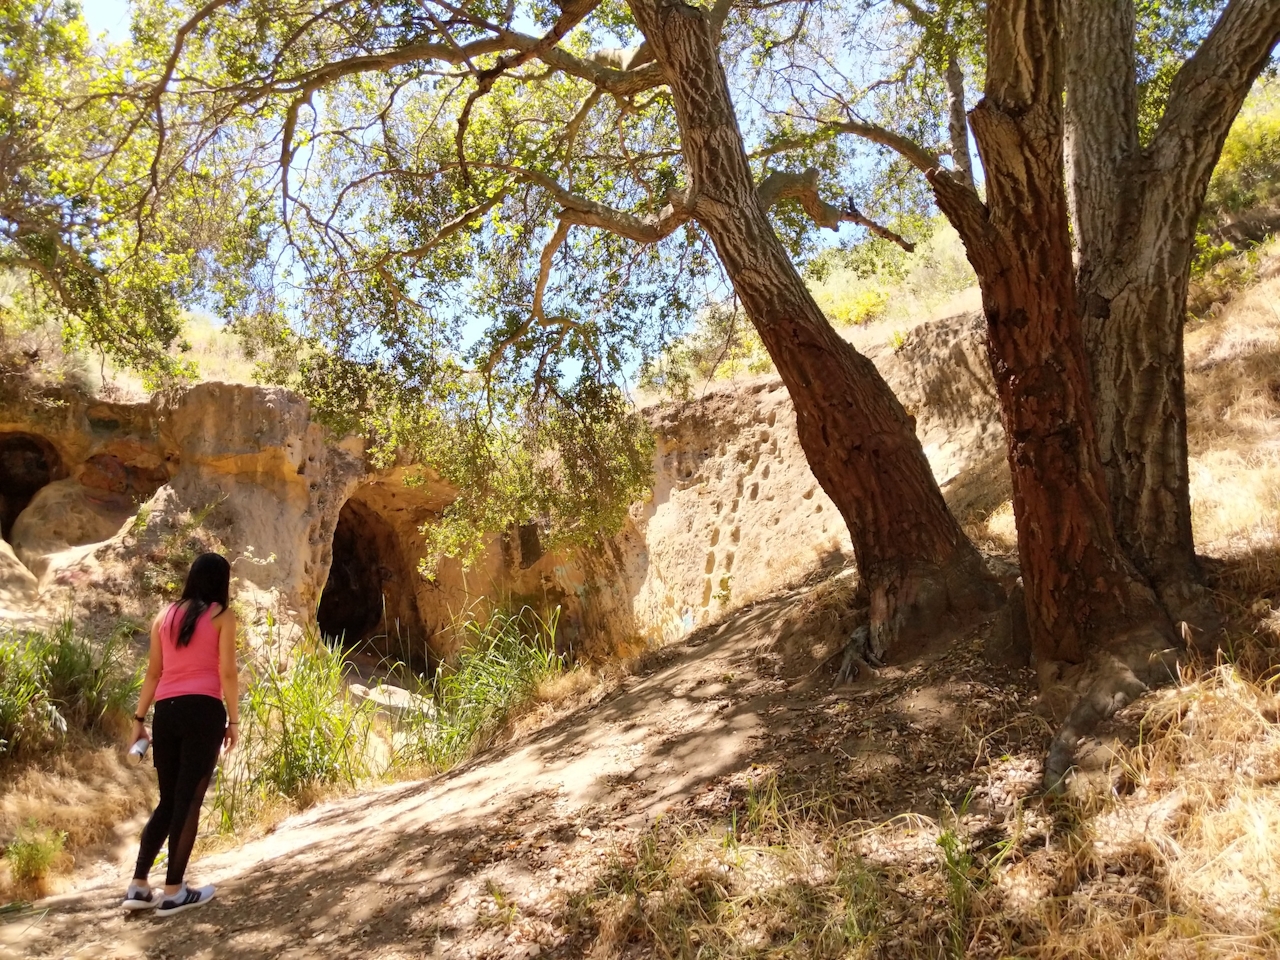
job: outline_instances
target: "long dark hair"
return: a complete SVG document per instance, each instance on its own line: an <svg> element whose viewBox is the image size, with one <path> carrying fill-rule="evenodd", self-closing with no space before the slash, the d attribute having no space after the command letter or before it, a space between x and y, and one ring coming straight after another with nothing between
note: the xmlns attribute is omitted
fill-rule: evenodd
<svg viewBox="0 0 1280 960"><path fill-rule="evenodd" d="M187 603L175 642L178 647L187 647L193 636L198 620L211 605L216 604L223 610L227 608L229 600L230 565L224 557L215 553L205 553L195 559L188 572L181 599Z"/></svg>

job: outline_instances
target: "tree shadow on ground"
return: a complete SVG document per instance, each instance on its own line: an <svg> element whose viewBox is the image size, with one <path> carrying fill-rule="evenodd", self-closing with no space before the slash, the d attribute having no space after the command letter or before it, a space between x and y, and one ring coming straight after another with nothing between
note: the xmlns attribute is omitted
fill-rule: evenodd
<svg viewBox="0 0 1280 960"><path fill-rule="evenodd" d="M963 831L979 864L1017 832L1012 850L1021 861L1046 860L1037 877L1073 869L1081 875L1063 893L1045 889L1043 897L1072 896L1106 880L1106 867L1057 860L1076 822L1037 796L1049 727L1035 711L1035 678L1029 670L990 665L978 634L912 662L889 666L836 689L830 660L860 615L853 591L838 577L747 607L650 657L607 698L434 778L383 788L320 806L284 821L268 836L200 861L192 872L219 885L219 897L205 909L168 920L120 916L116 886L94 888L48 903L46 915L0 926L0 946L28 956L302 957L532 956L578 957L610 937L615 955L650 956L655 943L641 934L621 934L583 906L607 887L610 872L634 870L638 845L664 824L722 839L743 822L753 785L770 780L779 792L845 828L876 885L890 891L876 948L881 957L935 955L955 916L935 840L948 823ZM774 892L810 904L807 923L818 916L812 878L799 876ZM1132 868L1143 902L1162 903L1153 870ZM1030 943L1045 921L1032 911L1026 921ZM972 955L1000 955L993 940L974 946ZM787 933L780 927L764 936L770 944ZM1001 927L1003 950L1015 935Z"/></svg>

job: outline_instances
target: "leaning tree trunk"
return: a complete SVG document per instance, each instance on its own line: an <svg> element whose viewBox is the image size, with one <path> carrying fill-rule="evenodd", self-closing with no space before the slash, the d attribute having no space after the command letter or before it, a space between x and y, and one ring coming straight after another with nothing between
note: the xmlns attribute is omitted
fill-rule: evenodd
<svg viewBox="0 0 1280 960"><path fill-rule="evenodd" d="M1138 141L1133 0L1070 0L1065 4L1067 145L1074 231L1080 256L1077 285L1085 339L1091 365L1100 450L1107 477L1117 534L1130 557L1155 586L1172 616L1210 626L1215 617L1202 589L1191 528L1183 341L1187 288L1197 222L1208 182L1231 124L1280 35L1280 4L1272 0L1231 0L1212 32L1176 78L1163 119L1150 145L1143 150Z"/></svg>
<svg viewBox="0 0 1280 960"><path fill-rule="evenodd" d="M945 77L949 95L948 114L948 124L952 159L956 173L965 184L972 187L974 183L971 154L969 149L968 134L969 129L965 104L964 76L957 51L953 49L948 52L945 71Z"/></svg>
<svg viewBox="0 0 1280 960"><path fill-rule="evenodd" d="M800 442L817 480L839 509L850 530L855 556L872 604L872 652L878 655L897 642L929 634L947 633L993 611L1000 602L999 591L978 554L946 507L910 419L872 363L836 334L806 288L760 204L720 61L715 27L705 11L677 2L631 0L632 11L666 76L676 109L691 183L689 194L695 217L711 238L746 312L760 334L794 402Z"/></svg>
<svg viewBox="0 0 1280 960"><path fill-rule="evenodd" d="M1152 648L1164 645L1171 632L1153 594L1116 540L1094 425L1089 370L1077 312L1063 167L1059 16L1058 0L991 0L988 17L988 71L986 95L969 116L986 175L987 204L951 175L936 170L931 177L940 206L960 232L979 280L989 332L989 351L1007 438L1027 613L1034 651L1040 661L1082 662L1091 653L1149 629Z"/></svg>

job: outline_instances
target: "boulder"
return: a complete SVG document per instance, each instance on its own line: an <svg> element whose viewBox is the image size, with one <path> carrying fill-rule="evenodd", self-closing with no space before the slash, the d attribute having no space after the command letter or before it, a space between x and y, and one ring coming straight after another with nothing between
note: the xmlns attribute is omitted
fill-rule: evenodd
<svg viewBox="0 0 1280 960"><path fill-rule="evenodd" d="M41 488L14 522L10 539L16 557L41 581L58 560L77 548L104 543L130 524L138 507L126 496L83 487L77 480L69 479L53 482Z"/></svg>

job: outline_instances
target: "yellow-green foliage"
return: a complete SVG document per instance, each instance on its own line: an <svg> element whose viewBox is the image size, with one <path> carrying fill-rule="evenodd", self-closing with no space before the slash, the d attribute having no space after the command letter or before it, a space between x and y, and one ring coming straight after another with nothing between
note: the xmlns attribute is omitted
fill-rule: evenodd
<svg viewBox="0 0 1280 960"><path fill-rule="evenodd" d="M743 312L725 308L713 308L704 312L693 330L673 343L640 372L641 389L662 391L676 396L688 396L693 386L710 381L771 372L773 364L761 340Z"/></svg>
<svg viewBox="0 0 1280 960"><path fill-rule="evenodd" d="M1237 288L1250 280L1249 265L1219 267L1226 262L1250 250L1274 232L1280 217L1280 87L1269 83L1255 91L1230 130L1208 188L1196 238L1191 277L1203 285L1216 288ZM1206 298L1193 296L1190 308L1193 314L1202 313L1204 305L1197 302ZM1210 302L1221 300L1224 296L1212 296Z"/></svg>
<svg viewBox="0 0 1280 960"><path fill-rule="evenodd" d="M43 830L35 820L30 820L5 847L5 855L13 881L23 884L39 882L45 878L63 851L65 836L64 832Z"/></svg>
<svg viewBox="0 0 1280 960"><path fill-rule="evenodd" d="M834 324L842 326L863 324L880 320L902 321L925 319L941 310L958 294L975 285L976 279L957 234L950 226L938 219L931 234L910 254L879 241L862 245L849 254L834 254L818 269L819 277L811 282L811 289L819 305Z"/></svg>
<svg viewBox="0 0 1280 960"><path fill-rule="evenodd" d="M868 240L850 251L830 250L812 265L809 287L819 306L835 326L850 327L888 321L902 326L957 308L951 301L977 283L957 233L939 217L933 224L933 232L910 253L879 239ZM705 310L692 331L674 343L641 372L640 386L685 396L692 386L709 381L770 372L775 368L757 333L744 313L727 309ZM896 350L905 334L899 333L890 338Z"/></svg>
<svg viewBox="0 0 1280 960"><path fill-rule="evenodd" d="M864 323L879 317L889 302L889 293L885 288L854 283L844 290L832 291L824 290L824 310L835 324L846 326Z"/></svg>
<svg viewBox="0 0 1280 960"><path fill-rule="evenodd" d="M1259 91L1231 128L1209 186L1205 202L1205 214L1212 216L1227 212L1243 212L1280 197L1280 87L1267 86Z"/></svg>

